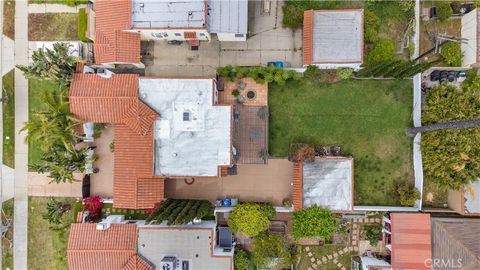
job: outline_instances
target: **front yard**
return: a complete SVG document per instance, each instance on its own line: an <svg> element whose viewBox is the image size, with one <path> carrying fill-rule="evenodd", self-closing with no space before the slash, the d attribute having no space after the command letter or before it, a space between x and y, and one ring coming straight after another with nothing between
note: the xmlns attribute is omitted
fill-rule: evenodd
<svg viewBox="0 0 480 270"><path fill-rule="evenodd" d="M28 23L28 37L30 41L65 41L78 40L78 13L40 13L38 14L29 14Z"/></svg>
<svg viewBox="0 0 480 270"><path fill-rule="evenodd" d="M384 81L364 80L350 80L330 84L305 80L288 82L283 87L272 83L269 90L270 123L269 128L269 154L275 157L286 157L290 142L301 142L324 146L338 145L342 147L344 154L353 156L355 170L354 196L356 205L400 205L394 188L398 182L413 181L412 164L412 140L405 135L406 129L411 125L412 99L411 80Z"/></svg>
<svg viewBox="0 0 480 270"><path fill-rule="evenodd" d="M4 164L14 169L14 149L15 141L14 120L15 114L14 91L14 69L6 74L3 78L3 82L2 97L8 97L8 101L2 103L3 123L3 164Z"/></svg>

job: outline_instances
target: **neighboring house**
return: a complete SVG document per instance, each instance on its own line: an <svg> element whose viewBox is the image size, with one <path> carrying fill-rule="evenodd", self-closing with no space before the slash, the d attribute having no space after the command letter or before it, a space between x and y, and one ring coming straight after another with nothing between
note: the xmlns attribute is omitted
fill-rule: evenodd
<svg viewBox="0 0 480 270"><path fill-rule="evenodd" d="M153 0L97 0L91 2L87 7L87 37L94 41L95 64L114 64L131 63L140 66L140 40L170 40L193 41L211 41L211 34L216 34L220 41L245 41L247 33L248 13L248 0L224 0L220 1L210 0L188 0L184 1L174 0L169 1Z"/></svg>
<svg viewBox="0 0 480 270"><path fill-rule="evenodd" d="M163 223L159 225L148 225L143 221L125 221L123 216L110 216L98 224L88 223L72 223L67 250L69 269L121 269L125 270L176 269L188 270L197 269L222 270L233 270L233 260L234 248L231 234L229 230L222 230L226 227L217 227L215 221L203 221L199 224L189 225L168 226Z"/></svg>
<svg viewBox="0 0 480 270"><path fill-rule="evenodd" d="M217 106L217 93L216 84L213 79L169 79L140 77L135 74L112 74L104 75L75 73L73 77L69 94L70 110L75 117L87 122L106 123L113 124L115 132L113 204L116 208L148 209L164 198L164 179L179 177L216 177L233 163L232 156L232 113L231 106Z"/></svg>
<svg viewBox="0 0 480 270"><path fill-rule="evenodd" d="M453 210L462 215L471 216L480 216L480 179L474 182L465 186L462 190L458 191L454 190L448 190L448 206Z"/></svg>
<svg viewBox="0 0 480 270"><path fill-rule="evenodd" d="M337 10L309 10L304 12L303 45L304 66L315 65L323 69L334 69L344 67L359 69L363 61L363 55L364 45L363 40L364 18L363 9L341 9Z"/></svg>
<svg viewBox="0 0 480 270"><path fill-rule="evenodd" d="M353 158L341 157L327 157L325 158L316 158L314 162L298 162L294 163L293 180L293 205L295 210L299 210L315 204L321 207L324 207L338 213L347 213L353 211L354 201L353 197L354 187L354 167Z"/></svg>
<svg viewBox="0 0 480 270"><path fill-rule="evenodd" d="M431 226L430 215L421 213L390 213L389 218L384 217L383 240L390 254L389 261L386 261L372 257L364 256L358 257L358 260L354 259L353 264L355 270L360 269L378 270L397 269L413 269L417 270L424 269L431 269L432 259Z"/></svg>
<svg viewBox="0 0 480 270"><path fill-rule="evenodd" d="M432 228L432 242L433 270L459 269L468 270L480 269L480 220L469 218L431 218Z"/></svg>
<svg viewBox="0 0 480 270"><path fill-rule="evenodd" d="M480 9L477 8L466 14L461 18L462 27L461 28L461 38L465 40L465 44L463 41L461 44L461 48L463 56L462 65L466 67L479 62L479 40L478 36L479 30L479 23Z"/></svg>

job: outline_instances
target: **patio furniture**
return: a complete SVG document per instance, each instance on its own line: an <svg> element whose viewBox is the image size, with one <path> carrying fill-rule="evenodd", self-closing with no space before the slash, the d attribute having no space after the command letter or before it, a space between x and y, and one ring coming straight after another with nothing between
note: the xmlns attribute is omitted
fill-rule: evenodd
<svg viewBox="0 0 480 270"><path fill-rule="evenodd" d="M231 199L229 198L225 198L223 201L223 206L228 207L232 206L231 205Z"/></svg>
<svg viewBox="0 0 480 270"><path fill-rule="evenodd" d="M238 89L240 90L244 90L246 86L246 83L242 82L238 82Z"/></svg>
<svg viewBox="0 0 480 270"><path fill-rule="evenodd" d="M231 198L231 206L234 207L238 205L238 198Z"/></svg>

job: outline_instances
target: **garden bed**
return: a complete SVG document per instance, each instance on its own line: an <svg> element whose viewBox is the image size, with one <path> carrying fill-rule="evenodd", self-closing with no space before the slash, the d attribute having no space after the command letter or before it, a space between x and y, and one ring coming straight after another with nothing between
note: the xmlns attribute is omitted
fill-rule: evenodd
<svg viewBox="0 0 480 270"><path fill-rule="evenodd" d="M78 40L78 22L77 24L78 17L78 13L40 13L38 14L29 14L28 23L28 37L30 41L67 41Z"/></svg>
<svg viewBox="0 0 480 270"><path fill-rule="evenodd" d="M124 215L126 220L145 220L148 216L147 211L145 210L127 209L113 208L113 204L111 203L104 203L100 211L101 212L101 216L110 215ZM83 210L82 209L82 202L80 201L76 202L73 206L73 220L75 223L78 213Z"/></svg>
<svg viewBox="0 0 480 270"><path fill-rule="evenodd" d="M301 142L316 145L338 145L342 147L345 154L353 156L355 169L354 182L354 193L355 205L399 205L399 197L393 196L397 182L413 181L412 148L412 139L406 136L405 131L411 124L412 100L412 80L381 81L369 80L351 80L328 84L307 80L287 82L284 87L271 83L268 96L270 113L269 136L269 153L275 157L286 157L290 142Z"/></svg>
<svg viewBox="0 0 480 270"><path fill-rule="evenodd" d="M8 96L8 102L2 102L3 124L3 164L4 164L14 169L14 152L15 140L14 121L15 117L14 78L14 69L6 74L3 78L3 86L2 97Z"/></svg>

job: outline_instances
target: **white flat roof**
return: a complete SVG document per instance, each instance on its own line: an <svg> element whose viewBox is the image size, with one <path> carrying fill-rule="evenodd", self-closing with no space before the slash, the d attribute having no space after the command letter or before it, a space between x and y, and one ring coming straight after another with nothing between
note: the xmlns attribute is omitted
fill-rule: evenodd
<svg viewBox="0 0 480 270"><path fill-rule="evenodd" d="M345 158L341 159L335 158L326 158L322 159L317 159L313 162L309 163L303 163L303 206L308 207L314 204L335 211L349 211L353 210L353 201L352 197L353 191L352 179L353 165L353 160Z"/></svg>
<svg viewBox="0 0 480 270"><path fill-rule="evenodd" d="M206 5L204 0L132 0L132 23L134 28L190 28L205 27L205 17L206 19L205 9Z"/></svg>
<svg viewBox="0 0 480 270"><path fill-rule="evenodd" d="M363 10L332 11L322 10L320 11L314 11L312 26L313 30L312 45L313 50L312 59L313 62L358 62L362 61L363 47Z"/></svg>
<svg viewBox="0 0 480 270"><path fill-rule="evenodd" d="M208 15L208 24L210 33L227 33L246 34L248 29L247 30L248 12L248 0L209 0L208 3L209 12Z"/></svg>
<svg viewBox="0 0 480 270"><path fill-rule="evenodd" d="M139 98L157 112L161 117L155 122L154 175L171 176L218 176L218 165L230 165L231 155L231 107L213 105L213 90L214 84L213 79L175 79L141 78L139 82Z"/></svg>
<svg viewBox="0 0 480 270"><path fill-rule="evenodd" d="M143 257L156 266L155 269L161 269L160 265L162 259L165 255L176 256L181 259L186 260L190 260L190 269L221 270L231 269L232 256L217 257L212 255L212 245L215 246L215 226L209 229L200 227L196 229L192 226L188 228L150 227L139 227L138 246L138 253Z"/></svg>

